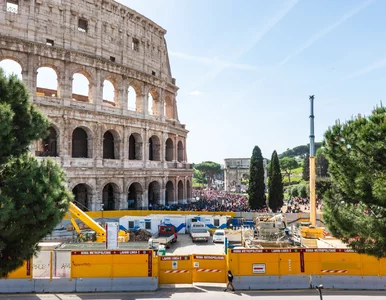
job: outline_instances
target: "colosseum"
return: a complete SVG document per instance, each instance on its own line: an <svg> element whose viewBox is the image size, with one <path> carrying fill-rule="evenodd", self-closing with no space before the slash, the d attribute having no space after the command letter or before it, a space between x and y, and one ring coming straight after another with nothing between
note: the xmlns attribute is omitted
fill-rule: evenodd
<svg viewBox="0 0 386 300"><path fill-rule="evenodd" d="M99 210L146 209L152 206L182 203L191 198L192 166L187 162L186 141L188 131L178 118L176 97L177 91L176 80L172 77L165 38L166 31L146 17L127 7L111 0L0 0L0 62L13 61L21 68L21 77L31 93L33 102L48 116L51 123L48 137L32 146L31 151L38 157L52 157L66 170L69 188L74 192L76 202L84 209ZM54 87L46 85L51 81L57 82Z"/></svg>

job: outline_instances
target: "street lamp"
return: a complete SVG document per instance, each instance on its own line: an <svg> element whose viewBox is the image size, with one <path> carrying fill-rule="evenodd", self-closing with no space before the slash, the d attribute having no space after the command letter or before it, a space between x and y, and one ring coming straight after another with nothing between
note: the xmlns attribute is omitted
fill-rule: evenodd
<svg viewBox="0 0 386 300"><path fill-rule="evenodd" d="M102 226L105 222L104 221L104 205L102 202L100 210L102 214Z"/></svg>

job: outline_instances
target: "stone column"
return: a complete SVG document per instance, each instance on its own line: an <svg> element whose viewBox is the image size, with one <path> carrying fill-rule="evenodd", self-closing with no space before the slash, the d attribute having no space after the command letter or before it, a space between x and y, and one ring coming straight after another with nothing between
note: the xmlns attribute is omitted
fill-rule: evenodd
<svg viewBox="0 0 386 300"><path fill-rule="evenodd" d="M186 177L185 175L184 179L183 183L184 181L183 194L183 198L186 203L188 198L187 193L187 175Z"/></svg>
<svg viewBox="0 0 386 300"><path fill-rule="evenodd" d="M176 135L175 134L174 149L174 162L178 163L178 137L180 136Z"/></svg>
<svg viewBox="0 0 386 300"><path fill-rule="evenodd" d="M70 121L66 115L64 115L63 118L63 125L62 132L61 145L59 145L60 149L60 154L62 158L63 166L64 167L70 167L71 163L72 142L72 127L70 127Z"/></svg>
<svg viewBox="0 0 386 300"><path fill-rule="evenodd" d="M95 103L97 112L98 111L101 111L103 102L103 83L101 80L101 71L98 69L96 69L96 76L95 81L92 87L92 97L93 103Z"/></svg>
<svg viewBox="0 0 386 300"><path fill-rule="evenodd" d="M125 81L121 83L121 84L118 91L118 104L122 111L127 111L128 109L128 89L126 85L126 81Z"/></svg>
<svg viewBox="0 0 386 300"><path fill-rule="evenodd" d="M187 154L187 139L186 136L183 142L184 142L183 160L184 163L188 163Z"/></svg>
<svg viewBox="0 0 386 300"><path fill-rule="evenodd" d="M131 132L130 133L130 128L127 126L125 126L123 132L123 144L121 152L121 161L122 161L124 166L127 167L127 162L129 158L129 139Z"/></svg>
<svg viewBox="0 0 386 300"><path fill-rule="evenodd" d="M179 177L178 175L175 179L175 190L174 188L175 195L174 200L175 198L175 203L179 204L177 203L179 203L178 194L178 187Z"/></svg>
<svg viewBox="0 0 386 300"><path fill-rule="evenodd" d="M146 125L144 137L144 143L143 141L144 146L143 153L144 155L143 160L145 168L146 168L149 160L149 127L147 126Z"/></svg>
<svg viewBox="0 0 386 300"><path fill-rule="evenodd" d="M99 168L103 167L103 142L102 129L102 125L99 123L97 123L95 132L94 147L94 156L93 156L95 164L96 167Z"/></svg>
<svg viewBox="0 0 386 300"><path fill-rule="evenodd" d="M148 100L149 98L148 93L145 93L141 95L142 101L142 112L144 117L145 117L146 119L149 114Z"/></svg>

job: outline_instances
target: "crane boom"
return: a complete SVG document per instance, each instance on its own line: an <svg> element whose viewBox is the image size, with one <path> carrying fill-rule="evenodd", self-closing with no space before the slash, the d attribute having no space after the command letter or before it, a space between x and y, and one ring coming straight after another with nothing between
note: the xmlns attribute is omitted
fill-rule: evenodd
<svg viewBox="0 0 386 300"><path fill-rule="evenodd" d="M105 229L96 222L84 212L75 205L74 203L70 202L69 209L69 211L71 215L71 221L74 225L73 219L76 218L80 219L81 221L96 233L96 241L99 242L105 242L106 238L106 233ZM77 226L79 228L77 225L75 228L75 230Z"/></svg>

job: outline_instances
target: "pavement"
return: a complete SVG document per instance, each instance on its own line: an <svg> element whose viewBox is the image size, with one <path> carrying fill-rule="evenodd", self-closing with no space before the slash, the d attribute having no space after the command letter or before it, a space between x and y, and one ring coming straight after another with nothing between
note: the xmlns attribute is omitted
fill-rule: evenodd
<svg viewBox="0 0 386 300"><path fill-rule="evenodd" d="M225 292L220 288L195 286L190 288L170 289L161 289L155 292L130 293L93 293L71 294L16 294L10 295L0 294L0 300L8 299L13 300L24 300L28 299L35 300L87 300L91 299L96 300L108 299L113 300L134 300L138 299L147 300L167 299L174 300L220 300L243 299L278 300L316 300L320 299L317 290L281 291L276 290L270 291L247 291ZM386 291L369 291L325 290L323 293L323 300L363 300L367 299L372 300L384 300L386 297Z"/></svg>
<svg viewBox="0 0 386 300"><path fill-rule="evenodd" d="M203 254L224 254L224 248L223 243L218 243L214 244L211 236L209 242L192 242L191 238L190 238L189 234L179 234L178 237L177 243L172 244L170 248L166 252L167 255L180 255Z"/></svg>

